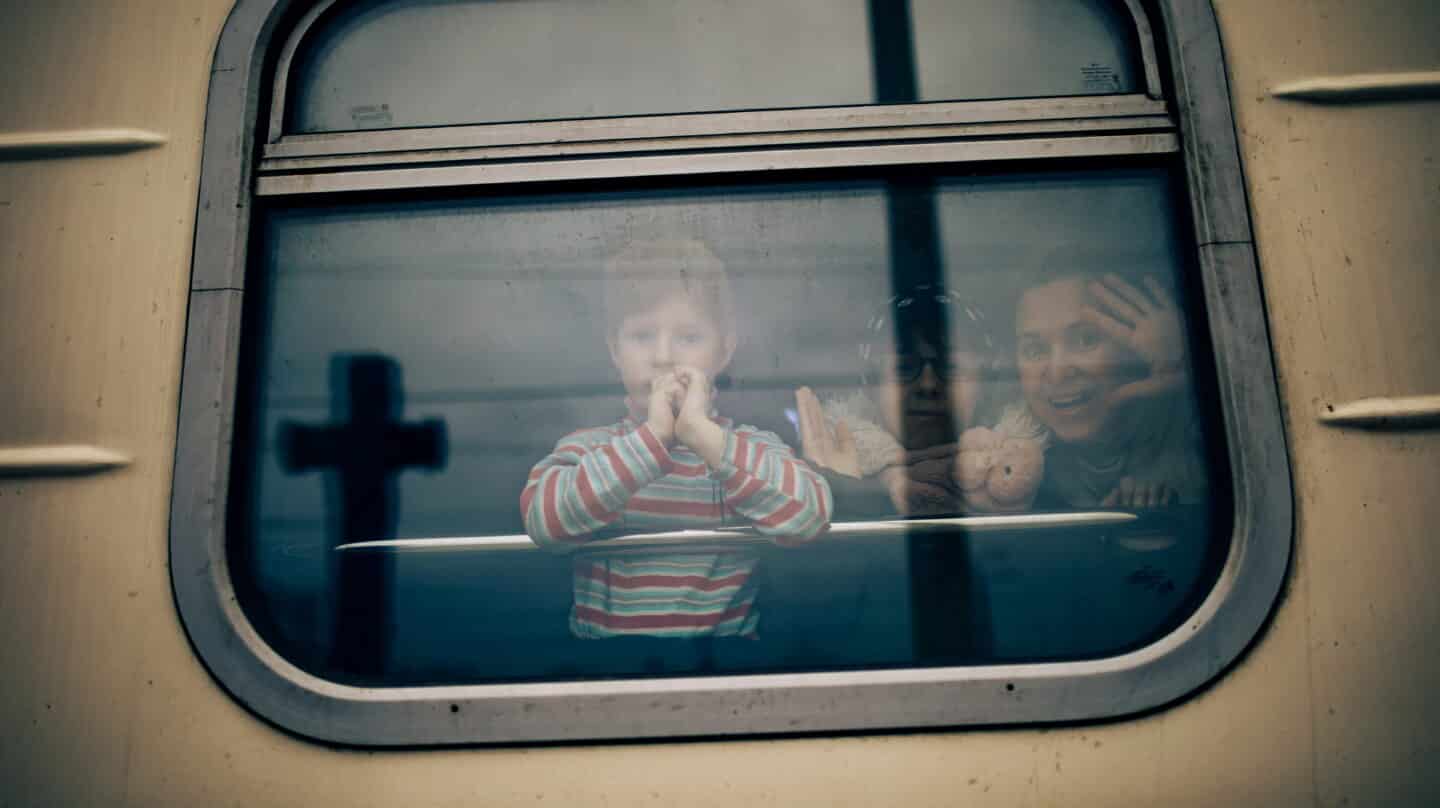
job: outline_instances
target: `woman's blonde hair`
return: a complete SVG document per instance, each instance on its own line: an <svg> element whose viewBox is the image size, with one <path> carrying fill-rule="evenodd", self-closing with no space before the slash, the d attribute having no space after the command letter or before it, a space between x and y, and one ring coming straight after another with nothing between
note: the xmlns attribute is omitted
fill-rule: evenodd
<svg viewBox="0 0 1440 808"><path fill-rule="evenodd" d="M605 263L604 303L607 340L614 338L622 322L628 317L651 309L669 297L680 293L707 316L727 341L736 339L736 327L733 295L724 263L702 242L688 239L632 240Z"/></svg>

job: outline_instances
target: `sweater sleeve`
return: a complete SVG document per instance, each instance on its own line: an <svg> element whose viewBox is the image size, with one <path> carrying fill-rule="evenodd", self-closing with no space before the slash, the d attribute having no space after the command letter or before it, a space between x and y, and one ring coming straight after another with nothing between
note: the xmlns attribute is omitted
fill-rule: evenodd
<svg viewBox="0 0 1440 808"><path fill-rule="evenodd" d="M723 482L725 505L750 520L756 530L782 545L802 544L814 539L828 528L833 504L828 482L801 459L775 434L748 427L738 427L727 431L722 463L712 470L712 476Z"/></svg>
<svg viewBox="0 0 1440 808"><path fill-rule="evenodd" d="M617 434L605 428L584 430L563 438L551 453L533 467L520 498L523 519L527 533L538 546L547 547L584 543L596 531L616 521L635 492L669 472L673 462L668 451L646 424L626 434Z"/></svg>

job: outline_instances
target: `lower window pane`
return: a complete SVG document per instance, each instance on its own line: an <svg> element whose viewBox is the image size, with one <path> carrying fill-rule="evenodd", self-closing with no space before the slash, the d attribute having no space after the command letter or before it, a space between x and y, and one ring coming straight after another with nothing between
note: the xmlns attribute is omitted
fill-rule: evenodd
<svg viewBox="0 0 1440 808"><path fill-rule="evenodd" d="M236 436L231 558L246 610L267 640L298 665L333 680L402 685L1074 660L1107 656L1147 644L1178 624L1209 588L1230 536L1229 480L1213 407L1212 376L1174 179L1164 166L952 176L904 173L737 184L634 186L263 210L245 334L244 414Z"/></svg>

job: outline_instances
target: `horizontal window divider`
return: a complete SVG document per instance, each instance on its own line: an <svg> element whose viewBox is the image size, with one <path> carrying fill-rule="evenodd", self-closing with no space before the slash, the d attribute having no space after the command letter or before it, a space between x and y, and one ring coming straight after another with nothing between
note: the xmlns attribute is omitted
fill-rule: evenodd
<svg viewBox="0 0 1440 808"><path fill-rule="evenodd" d="M1138 515L1125 511L1089 511L1083 512L1011 514L917 519L843 522L833 523L825 534L811 542L822 544L832 540L923 535L947 532L974 533L1120 525L1135 521ZM599 539L572 548L576 553L595 552L613 553L618 550L636 550L682 546L693 550L698 545L720 548L769 543L770 539L748 527L706 530L680 530L622 535ZM354 542L336 546L336 552L414 552L453 551L481 552L541 550L526 534L468 537L414 538Z"/></svg>
<svg viewBox="0 0 1440 808"><path fill-rule="evenodd" d="M1072 158L1105 156L1170 154L1179 151L1179 139L1173 132L1142 132L1063 137L993 139L701 152L416 166L260 175L255 192L262 197L501 184L815 169Z"/></svg>
<svg viewBox="0 0 1440 808"><path fill-rule="evenodd" d="M1166 103L1142 94L1059 97L1030 99L837 107L671 115L391 129L285 135L265 145L265 157L284 158L325 155L565 143L721 135L753 134L823 130L948 125L1164 115L1170 112Z"/></svg>
<svg viewBox="0 0 1440 808"><path fill-rule="evenodd" d="M281 173L363 167L493 161L538 158L544 159L603 154L664 153L668 152L857 143L902 142L1049 136L1174 130L1174 122L1165 115L993 123L839 129L799 132L678 136L615 141L570 142L464 148L265 158L259 168L261 173Z"/></svg>

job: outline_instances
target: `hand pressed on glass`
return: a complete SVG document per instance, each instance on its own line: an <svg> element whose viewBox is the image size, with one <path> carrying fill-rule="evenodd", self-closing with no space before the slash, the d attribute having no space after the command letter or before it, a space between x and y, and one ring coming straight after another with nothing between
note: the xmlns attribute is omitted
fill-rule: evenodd
<svg viewBox="0 0 1440 808"><path fill-rule="evenodd" d="M1127 508L1137 509L1159 507L1177 503L1177 492L1168 484L1161 482L1145 481L1129 476L1121 478L1114 490L1100 503L1104 507Z"/></svg>
<svg viewBox="0 0 1440 808"><path fill-rule="evenodd" d="M1097 325L1136 355L1144 366L1145 377L1120 386L1108 394L1114 404L1183 388L1187 381L1185 340L1179 310L1170 294L1152 277L1143 278L1144 291L1111 273L1101 279L1089 282L1086 289L1097 305L1089 306Z"/></svg>
<svg viewBox="0 0 1440 808"><path fill-rule="evenodd" d="M863 477L860 465L860 458L854 435L848 422L841 420L832 426L817 396L809 387L801 387L795 393L800 426L802 453L805 459L822 468L856 479Z"/></svg>

